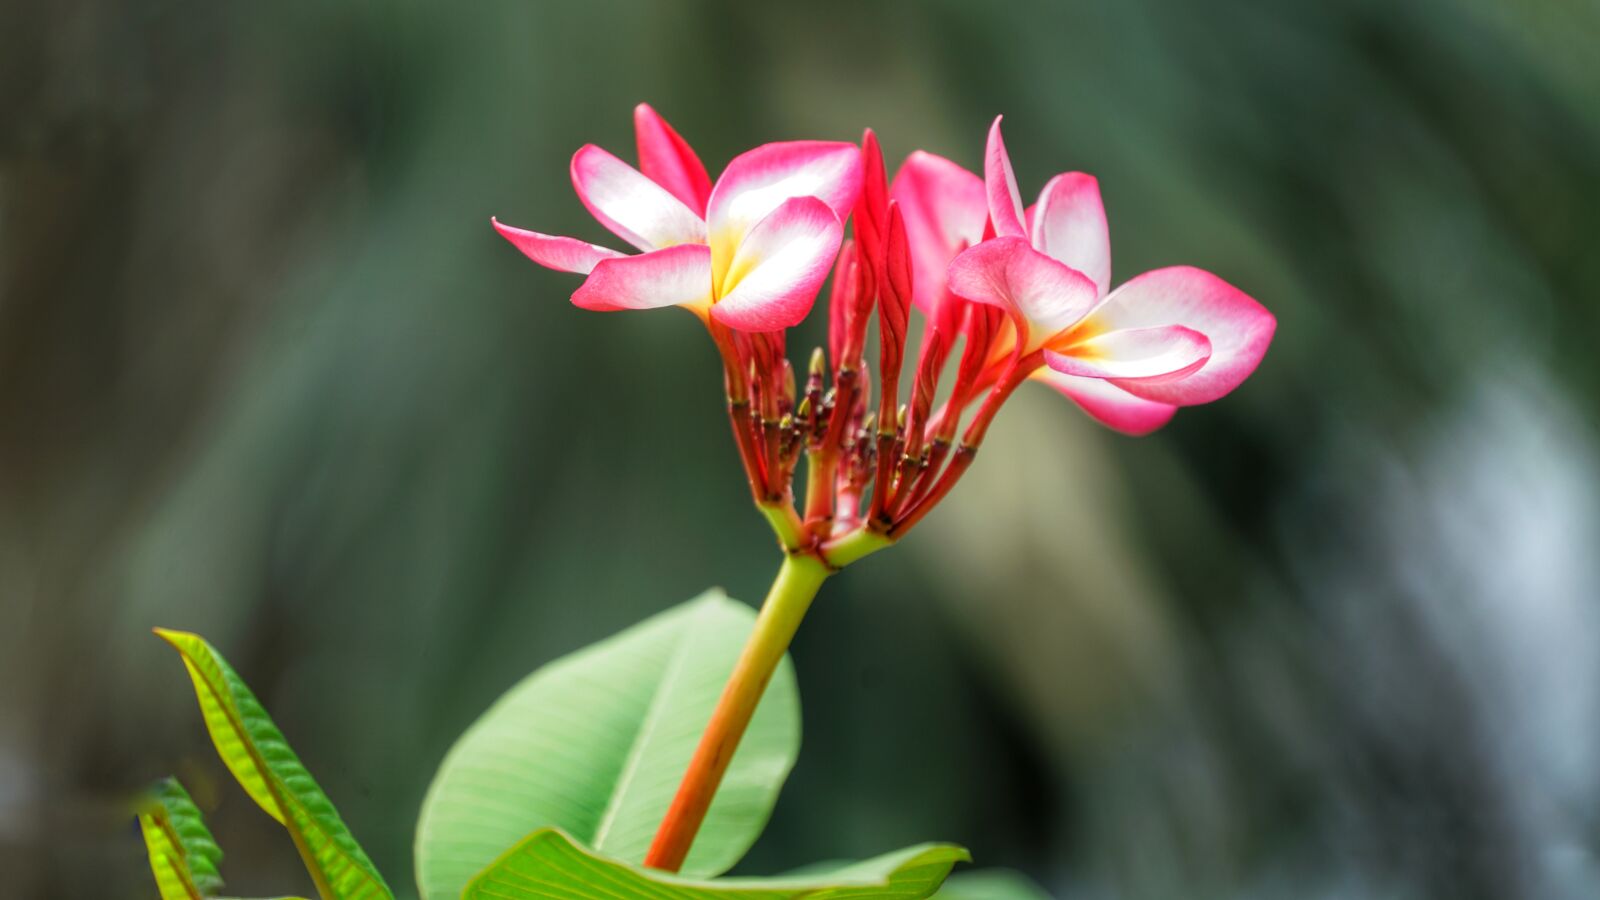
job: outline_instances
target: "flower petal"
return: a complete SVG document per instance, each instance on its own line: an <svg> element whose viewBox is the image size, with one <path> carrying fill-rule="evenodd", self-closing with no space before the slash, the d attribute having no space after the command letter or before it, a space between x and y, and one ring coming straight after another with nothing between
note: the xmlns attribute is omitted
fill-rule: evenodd
<svg viewBox="0 0 1600 900"><path fill-rule="evenodd" d="M635 108L634 115L637 146L641 172L680 200L692 211L703 216L711 189L711 183L705 167L688 143L649 104L641 103Z"/></svg>
<svg viewBox="0 0 1600 900"><path fill-rule="evenodd" d="M1165 425L1179 408L1175 405L1148 400L1129 393L1113 383L1103 379L1073 376L1047 369L1040 369L1032 377L1047 384L1069 398L1094 419L1104 425L1122 433L1134 436L1146 435Z"/></svg>
<svg viewBox="0 0 1600 900"><path fill-rule="evenodd" d="M890 197L902 210L912 261L914 303L930 317L945 295L947 268L958 253L981 240L987 211L984 184L980 178L948 159L919 150L910 155L897 173L890 187Z"/></svg>
<svg viewBox="0 0 1600 900"><path fill-rule="evenodd" d="M789 198L808 196L822 200L841 222L847 219L860 194L863 176L859 149L853 144L840 142L796 141L765 144L735 158L714 185L709 202L707 219L713 251L714 271L725 272L746 233Z"/></svg>
<svg viewBox="0 0 1600 900"><path fill-rule="evenodd" d="M680 200L660 185L606 151L594 145L585 145L575 154L571 164L572 179L578 195L591 214L611 231L641 250L648 251L681 244L705 242L705 225L702 219Z"/></svg>
<svg viewBox="0 0 1600 900"><path fill-rule="evenodd" d="M553 236L505 225L491 217L491 222L497 231L529 258L543 266L560 271L588 274L602 260L620 257L624 255L616 251L569 237Z"/></svg>
<svg viewBox="0 0 1600 900"><path fill-rule="evenodd" d="M949 267L948 275L951 292L970 300L1002 308L1029 323L1031 345L1036 346L1077 322L1094 307L1097 297L1095 285L1080 272L1035 250L1022 237L998 237L983 242L960 254Z"/></svg>
<svg viewBox="0 0 1600 900"><path fill-rule="evenodd" d="M1047 183L1029 217L1028 223L1034 248L1082 272L1095 282L1101 297L1109 290L1111 271L1109 235L1106 218L1097 179L1084 173L1074 172L1057 175Z"/></svg>
<svg viewBox="0 0 1600 900"><path fill-rule="evenodd" d="M1152 400L1186 406L1214 401L1236 388L1259 365L1275 332L1276 318L1255 300L1213 274L1193 267L1179 266L1150 271L1135 278L1113 291L1082 324L1083 330L1096 332L1178 325L1203 333L1211 343L1211 356L1203 366L1187 377L1142 383L1136 380L1116 382L1133 394Z"/></svg>
<svg viewBox="0 0 1600 900"><path fill-rule="evenodd" d="M755 332L776 331L799 324L806 316L839 251L844 228L831 208L813 196L791 197L753 227L740 244L722 282L722 288L711 315L733 329Z"/></svg>
<svg viewBox="0 0 1600 900"><path fill-rule="evenodd" d="M997 236L1026 236L1020 193L1011 163L1002 138L1000 126L1002 117L996 116L989 132L985 154L985 179L988 211Z"/></svg>
<svg viewBox="0 0 1600 900"><path fill-rule="evenodd" d="M1203 366L1211 355L1210 342L1204 334L1189 328L1174 325L1161 327L1126 329L1098 334L1057 351L1047 349L1044 354L1047 365L1052 369L1065 374L1088 377L1171 381L1188 376Z"/></svg>
<svg viewBox="0 0 1600 900"><path fill-rule="evenodd" d="M675 305L692 305L709 302L711 282L709 260L709 248L701 244L685 244L643 254L604 260L598 263L589 277L572 297L572 302L579 307L600 311L611 311L656 308Z"/></svg>

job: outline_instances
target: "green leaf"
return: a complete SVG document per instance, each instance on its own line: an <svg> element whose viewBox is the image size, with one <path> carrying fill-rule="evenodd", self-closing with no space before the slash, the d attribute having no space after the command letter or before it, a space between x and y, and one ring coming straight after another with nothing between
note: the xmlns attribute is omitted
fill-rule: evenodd
<svg viewBox="0 0 1600 900"><path fill-rule="evenodd" d="M416 840L417 877L424 899L454 900L468 881L513 845L538 829L555 826L608 857L638 864L643 859L753 623L755 611L715 590L541 668L511 689L466 731L444 759L423 805ZM799 751L799 707L792 667L787 658L777 671L731 764L682 871L693 877L715 876L738 862L762 829Z"/></svg>
<svg viewBox="0 0 1600 900"><path fill-rule="evenodd" d="M217 869L223 854L206 827L201 814L186 791L176 779L168 778L159 782L140 808L138 818L146 845L153 874L162 900L196 900L214 895L224 885Z"/></svg>
<svg viewBox="0 0 1600 900"><path fill-rule="evenodd" d="M287 828L321 895L330 900L369 900L393 898L389 888L258 701L226 661L204 639L189 633L157 629L156 633L179 651L193 682L205 724L224 763L259 806Z"/></svg>
<svg viewBox="0 0 1600 900"><path fill-rule="evenodd" d="M1050 895L1022 873L1004 869L990 869L961 873L953 877L935 894L936 900L1051 900Z"/></svg>
<svg viewBox="0 0 1600 900"><path fill-rule="evenodd" d="M138 817L161 900L202 900L213 897L224 886L217 868L223 855L204 823L202 815L188 794L175 778L167 778L157 784L139 808ZM301 900L301 898L281 897L276 900Z"/></svg>
<svg viewBox="0 0 1600 900"><path fill-rule="evenodd" d="M971 859L965 849L948 844L925 844L817 874L774 878L734 878L703 880L680 877L609 859L581 846L557 829L544 829L533 833L471 881L461 896L463 900L721 900L854 900L868 898L912 900L929 897L939 886L955 863Z"/></svg>

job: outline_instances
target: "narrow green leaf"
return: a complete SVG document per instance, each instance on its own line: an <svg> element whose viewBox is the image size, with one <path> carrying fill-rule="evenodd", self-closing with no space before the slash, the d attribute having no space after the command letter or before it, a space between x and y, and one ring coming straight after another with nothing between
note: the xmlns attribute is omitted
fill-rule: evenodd
<svg viewBox="0 0 1600 900"><path fill-rule="evenodd" d="M542 829L527 837L469 883L461 900L720 900L867 900L922 900L935 892L954 864L971 859L965 849L947 844L924 844L818 874L772 878L734 878L703 880L680 877L603 857L555 829Z"/></svg>
<svg viewBox="0 0 1600 900"><path fill-rule="evenodd" d="M217 869L223 854L206 827L201 814L186 791L175 778L167 778L157 784L140 808L138 818L146 845L152 870L162 900L196 900L214 895L224 885Z"/></svg>
<svg viewBox="0 0 1600 900"><path fill-rule="evenodd" d="M205 825L202 815L188 794L176 779L168 778L157 784L140 806L138 817L161 900L203 900L214 897L224 884L217 870L223 854ZM302 900L294 897L281 897L274 900Z"/></svg>
<svg viewBox="0 0 1600 900"><path fill-rule="evenodd" d="M205 724L224 763L259 806L286 827L321 894L330 900L391 900L391 892L327 799L250 690L222 657L199 636L188 633L157 629L157 634L179 651L193 682Z"/></svg>
<svg viewBox="0 0 1600 900"><path fill-rule="evenodd" d="M936 900L1051 900L1050 895L1026 876L1018 872L1004 869L990 869L960 873L950 878L935 896Z"/></svg>
<svg viewBox="0 0 1600 900"><path fill-rule="evenodd" d="M754 621L754 610L713 591L540 669L512 688L467 730L445 758L423 804L416 840L417 879L425 900L455 900L469 880L521 839L540 828L557 827L608 857L641 863ZM703 878L720 874L739 860L762 830L799 750L799 707L793 672L787 659L775 675L730 766L683 870L686 875Z"/></svg>
<svg viewBox="0 0 1600 900"><path fill-rule="evenodd" d="M161 900L202 900L206 895L194 884L193 875L187 867L182 849L175 837L164 827L160 817L145 811L137 816L146 846L150 866Z"/></svg>

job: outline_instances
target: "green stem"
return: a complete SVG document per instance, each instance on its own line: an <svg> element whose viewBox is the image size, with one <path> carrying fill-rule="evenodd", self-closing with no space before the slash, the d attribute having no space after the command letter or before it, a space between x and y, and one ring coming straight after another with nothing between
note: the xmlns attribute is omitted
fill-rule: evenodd
<svg viewBox="0 0 1600 900"><path fill-rule="evenodd" d="M788 498L781 501L760 503L757 508L767 520L785 553L794 553L803 543L802 524Z"/></svg>
<svg viewBox="0 0 1600 900"><path fill-rule="evenodd" d="M870 523L860 527L836 540L825 544L822 548L823 555L829 566L837 570L889 546L893 543L892 539L882 533L871 530Z"/></svg>
<svg viewBox="0 0 1600 900"><path fill-rule="evenodd" d="M814 597L832 570L817 557L807 554L787 554L757 618L755 626L737 662L645 860L646 866L672 872L679 871L740 741L763 694Z"/></svg>

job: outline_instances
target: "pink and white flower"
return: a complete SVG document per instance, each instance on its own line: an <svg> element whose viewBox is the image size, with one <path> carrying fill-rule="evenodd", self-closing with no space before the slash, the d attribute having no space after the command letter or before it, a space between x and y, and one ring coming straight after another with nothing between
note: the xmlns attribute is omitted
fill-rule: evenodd
<svg viewBox="0 0 1600 900"><path fill-rule="evenodd" d="M1239 385L1259 364L1274 334L1276 318L1256 301L1213 274L1183 265L1146 272L1111 292L1110 238L1097 180L1076 171L1051 178L1032 207L1024 209L997 117L989 132L983 180L945 159L921 152L911 155L890 191L903 210L914 257L916 303L926 314L937 315L951 295L1005 310L1015 331L995 347L1044 364L1031 374L1069 397L1097 421L1128 434L1146 434L1164 425L1179 407L1216 401Z"/></svg>
<svg viewBox="0 0 1600 900"><path fill-rule="evenodd" d="M690 145L649 106L641 103L634 112L640 167L636 169L597 146L585 145L572 158L571 175L578 197L601 224L641 253L630 255L569 237L553 236L493 222L498 231L533 261L550 268L589 276L571 299L582 308L606 311L682 306L740 332L773 332L795 325L804 319L840 248L844 223L860 193L862 177L858 147L843 142L799 141L766 144L735 157L714 185Z"/></svg>
<svg viewBox="0 0 1600 900"><path fill-rule="evenodd" d="M1109 234L1097 180L1081 172L1058 174L1025 209L997 119L989 131L982 178L941 157L917 150L888 183L877 138L868 130L861 145L813 140L767 144L736 157L715 183L684 139L647 105L635 109L638 169L591 144L574 154L570 175L590 214L638 253L496 224L501 234L540 265L587 276L572 298L579 307L608 311L682 305L703 320L722 358L728 416L750 491L787 553L813 553L835 569L899 539L943 499L969 468L997 412L1023 380L1041 380L1117 431L1143 435L1164 426L1180 406L1212 402L1233 390L1259 366L1276 329L1273 315L1238 289L1202 270L1180 266L1146 272L1112 291ZM803 321L836 260L827 352L817 348L802 383L786 358L787 329ZM912 305L928 318L906 402L900 403L900 382ZM877 379L870 378L863 352L872 316L878 317ZM802 455L807 467L805 504L797 508L792 484ZM854 217L854 239L842 242L843 222Z"/></svg>

